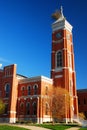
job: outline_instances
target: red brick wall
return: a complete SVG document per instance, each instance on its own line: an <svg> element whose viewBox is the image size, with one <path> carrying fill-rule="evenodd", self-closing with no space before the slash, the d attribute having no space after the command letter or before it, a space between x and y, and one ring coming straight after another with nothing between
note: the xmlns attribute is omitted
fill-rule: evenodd
<svg viewBox="0 0 87 130"><path fill-rule="evenodd" d="M78 104L79 112L83 112L85 115L87 119L87 89L82 90L84 89L80 90L77 90L78 100Z"/></svg>

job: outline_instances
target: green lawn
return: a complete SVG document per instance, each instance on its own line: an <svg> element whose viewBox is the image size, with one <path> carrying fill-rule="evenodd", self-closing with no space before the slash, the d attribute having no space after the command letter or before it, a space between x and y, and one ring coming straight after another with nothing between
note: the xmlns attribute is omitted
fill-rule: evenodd
<svg viewBox="0 0 87 130"><path fill-rule="evenodd" d="M75 126L69 125L54 125L46 124L43 124L39 125L35 125L38 126L46 128L53 130L65 130L71 127L75 128L73 127ZM22 128L14 126L2 125L0 125L0 130L30 130L28 129ZM87 128L79 128L79 130L87 130Z"/></svg>
<svg viewBox="0 0 87 130"><path fill-rule="evenodd" d="M38 126L50 129L55 130L64 130L70 128L72 126L64 125L55 125L47 124L49 125L45 124L40 124L42 125L38 125Z"/></svg>
<svg viewBox="0 0 87 130"><path fill-rule="evenodd" d="M0 125L0 130L30 130L28 129L22 128L14 126L2 125Z"/></svg>
<svg viewBox="0 0 87 130"><path fill-rule="evenodd" d="M78 127L78 125L70 124L72 125L67 125L61 124L63 125L59 124L55 125L47 124L40 124L42 125L38 125L38 126L46 128L53 130L65 130L72 127L75 128L73 127ZM79 126L79 130L87 130L87 128L80 128Z"/></svg>
<svg viewBox="0 0 87 130"><path fill-rule="evenodd" d="M81 128L78 130L87 130L87 128Z"/></svg>

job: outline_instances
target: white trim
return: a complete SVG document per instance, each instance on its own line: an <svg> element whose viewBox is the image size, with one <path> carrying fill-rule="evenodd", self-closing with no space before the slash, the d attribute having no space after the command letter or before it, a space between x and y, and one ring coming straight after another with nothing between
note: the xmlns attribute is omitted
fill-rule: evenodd
<svg viewBox="0 0 87 130"><path fill-rule="evenodd" d="M41 96L39 95L29 95L25 96L22 96L18 97L18 101L20 101L20 100L25 98L28 99L28 98L32 100L34 98L39 98Z"/></svg>
<svg viewBox="0 0 87 130"><path fill-rule="evenodd" d="M35 89L35 85L37 90L38 88L38 84L34 84L33 87L33 89Z"/></svg>
<svg viewBox="0 0 87 130"><path fill-rule="evenodd" d="M72 28L73 28L71 24L64 18L63 17L60 21L59 19L55 21L52 25L53 32L57 30L64 29L66 29L70 32L72 32Z"/></svg>
<svg viewBox="0 0 87 130"><path fill-rule="evenodd" d="M37 117L37 122L38 124L42 124L44 122L51 122L52 120L53 119L49 116L50 117L38 118Z"/></svg>
<svg viewBox="0 0 87 130"><path fill-rule="evenodd" d="M47 77L43 76L36 76L38 77L33 77L25 79L19 80L19 84L26 83L34 82L41 81L47 82L51 84L53 83L53 80Z"/></svg>
<svg viewBox="0 0 87 130"><path fill-rule="evenodd" d="M63 39L62 39L55 41L53 40L52 42L56 44L59 43L63 42Z"/></svg>
<svg viewBox="0 0 87 130"><path fill-rule="evenodd" d="M59 72L63 71L63 67L59 67L61 68L55 68L54 70L55 72Z"/></svg>
<svg viewBox="0 0 87 130"><path fill-rule="evenodd" d="M9 111L9 113L13 113L16 114L18 112L14 111Z"/></svg>
<svg viewBox="0 0 87 130"><path fill-rule="evenodd" d="M77 98L78 100L78 96L74 95L76 96L73 96L73 98Z"/></svg>
<svg viewBox="0 0 87 130"><path fill-rule="evenodd" d="M53 119L49 116L47 117L42 118L43 122L51 122L52 120Z"/></svg>
<svg viewBox="0 0 87 130"><path fill-rule="evenodd" d="M64 50L66 50L68 53L73 54L75 53L73 53L66 48L61 49Z"/></svg>
<svg viewBox="0 0 87 130"><path fill-rule="evenodd" d="M12 123L16 123L16 118L15 117L13 118L9 118L9 122Z"/></svg>
<svg viewBox="0 0 87 130"><path fill-rule="evenodd" d="M56 75L55 78L59 78L63 77L63 75Z"/></svg>
<svg viewBox="0 0 87 130"><path fill-rule="evenodd" d="M61 68L57 68L50 70L53 72L60 72L64 70L62 69L70 69L68 70L72 73L76 71L71 69L73 68L69 67L59 67Z"/></svg>
<svg viewBox="0 0 87 130"><path fill-rule="evenodd" d="M53 84L53 80L52 79L47 77L41 76L41 80L45 82L47 82L51 84Z"/></svg>
<svg viewBox="0 0 87 130"><path fill-rule="evenodd" d="M43 122L43 118L39 118L39 123L42 124Z"/></svg>

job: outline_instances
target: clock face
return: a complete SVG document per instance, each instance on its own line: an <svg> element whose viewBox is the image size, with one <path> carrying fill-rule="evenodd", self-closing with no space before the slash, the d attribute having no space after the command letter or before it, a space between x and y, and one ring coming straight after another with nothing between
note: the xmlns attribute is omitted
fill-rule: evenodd
<svg viewBox="0 0 87 130"><path fill-rule="evenodd" d="M61 38L62 37L62 33L60 32L59 31L56 35L56 38Z"/></svg>

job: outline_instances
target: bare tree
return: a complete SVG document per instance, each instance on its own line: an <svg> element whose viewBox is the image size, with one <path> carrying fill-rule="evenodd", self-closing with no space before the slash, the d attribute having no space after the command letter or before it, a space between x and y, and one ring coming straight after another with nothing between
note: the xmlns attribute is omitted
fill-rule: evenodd
<svg viewBox="0 0 87 130"><path fill-rule="evenodd" d="M67 90L63 88L55 87L57 88L54 88L53 92L52 101L51 110L53 119L55 120L53 121L58 120L56 121L61 120L63 120L61 119L66 118L66 111L69 111L70 98L69 94Z"/></svg>
<svg viewBox="0 0 87 130"><path fill-rule="evenodd" d="M79 114L79 118L82 119L86 119L86 118L83 112L82 112L80 113Z"/></svg>

